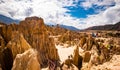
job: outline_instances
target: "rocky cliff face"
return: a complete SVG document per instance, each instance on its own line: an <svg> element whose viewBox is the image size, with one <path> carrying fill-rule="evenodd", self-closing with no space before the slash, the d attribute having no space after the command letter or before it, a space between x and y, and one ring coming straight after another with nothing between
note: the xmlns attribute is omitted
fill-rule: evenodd
<svg viewBox="0 0 120 70"><path fill-rule="evenodd" d="M17 54L17 55L14 61L13 65L12 70L40 70L40 65L38 59L37 55L38 57L37 51L33 49L30 49L21 54Z"/></svg>
<svg viewBox="0 0 120 70"><path fill-rule="evenodd" d="M79 47L77 46L74 51L73 62L74 65L78 67L79 70L80 70L82 66L82 62L83 58L80 54L79 56Z"/></svg>
<svg viewBox="0 0 120 70"><path fill-rule="evenodd" d="M1 46L0 49L0 63L2 70L11 70L12 65L13 61L12 51L8 48L6 47L1 49Z"/></svg>
<svg viewBox="0 0 120 70"><path fill-rule="evenodd" d="M54 41L51 37L50 39L49 37L46 26L45 27L44 22L42 18L34 17L30 18L27 18L23 21L20 22L20 26L18 30L23 33L23 34L25 38L32 47L33 48L37 49L37 50L39 54L39 58L41 58L41 62L40 60L42 66L48 65L47 64L48 59L53 60L59 60L59 56L58 55L56 47L55 49Z"/></svg>
<svg viewBox="0 0 120 70"><path fill-rule="evenodd" d="M19 54L20 54L24 52L30 48L31 48L31 47L24 38L23 35L18 32L13 32L12 37L12 38L8 43L6 46L11 49L13 56L14 59L18 53Z"/></svg>
<svg viewBox="0 0 120 70"><path fill-rule="evenodd" d="M25 68L23 67L19 67L18 63L22 62L22 61L22 59L26 59L24 61L28 62L27 61L27 59L32 60L31 63L31 64L34 63L33 59L31 56L30 58L26 57L29 55L24 56L20 56L21 60L20 61L16 60L20 58L16 55L19 54L21 54L25 52L31 48L35 49L37 50L37 54L39 54L35 58L39 59L35 62L39 62L39 63L41 67L48 66L48 60L52 60L53 62L56 61L58 62L59 60L59 58L57 50L55 47L54 41L51 37L50 39L47 28L42 18L34 17L29 17L27 18L19 23L20 24L15 24L5 25L0 27L0 49L2 50L7 47L11 52L11 55L12 61L14 61L14 64L18 65L19 69L18 67L18 70L22 70L20 69L19 68ZM16 70L16 68L17 67L13 66L13 69L11 65L9 68L10 69L3 69L4 68L6 68L5 64L4 66L5 61L2 62L4 63L0 63L2 67L2 69L5 70L11 70L11 68L14 70ZM6 53L1 52L1 54L5 54L5 55L9 53L10 53L10 52ZM31 70L31 68L29 68L30 67L32 66L28 66L28 68L28 70ZM3 57L3 56L1 56L0 59L1 62ZM13 64L12 62L9 64ZM36 69L39 70L39 68ZM5 59L7 59L6 57ZM15 59L15 61L13 60ZM26 63L25 65L27 65ZM9 61L9 58L8 59ZM24 63L23 64L24 66Z"/></svg>
<svg viewBox="0 0 120 70"><path fill-rule="evenodd" d="M4 26L5 25L7 24L0 22L0 27Z"/></svg>

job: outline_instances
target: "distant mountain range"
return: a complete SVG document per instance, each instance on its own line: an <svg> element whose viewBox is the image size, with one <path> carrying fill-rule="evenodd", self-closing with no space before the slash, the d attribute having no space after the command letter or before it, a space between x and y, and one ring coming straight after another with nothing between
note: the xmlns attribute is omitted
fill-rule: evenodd
<svg viewBox="0 0 120 70"><path fill-rule="evenodd" d="M0 22L7 23L5 24L15 23L19 23L19 20L15 20L11 18L7 17L3 15L0 15ZM62 25L60 25L60 27L71 30L77 31L80 30L72 26Z"/></svg>
<svg viewBox="0 0 120 70"><path fill-rule="evenodd" d="M84 30L120 30L120 22L117 22L119 23L106 25L100 26L96 26L90 27ZM0 14L0 22L7 23L5 24L15 23L19 23L20 20L15 20L9 17L7 17L3 15ZM79 31L79 29L75 27L71 26L63 25L59 25L60 27L71 30L75 31Z"/></svg>
<svg viewBox="0 0 120 70"><path fill-rule="evenodd" d="M5 15L0 15L0 22L7 23L5 24L15 23L19 23L19 20L15 20L9 17L3 16Z"/></svg>
<svg viewBox="0 0 120 70"><path fill-rule="evenodd" d="M62 25L60 25L60 27L71 30L75 31L79 31L80 30L72 26Z"/></svg>
<svg viewBox="0 0 120 70"><path fill-rule="evenodd" d="M115 24L106 25L100 26L95 26L87 28L86 30L116 30L120 31L120 22L119 22Z"/></svg>
<svg viewBox="0 0 120 70"><path fill-rule="evenodd" d="M81 30L76 28L76 27L64 25L59 25L59 27L63 28L74 31L78 31ZM58 26L56 25L52 25L46 24L49 26Z"/></svg>

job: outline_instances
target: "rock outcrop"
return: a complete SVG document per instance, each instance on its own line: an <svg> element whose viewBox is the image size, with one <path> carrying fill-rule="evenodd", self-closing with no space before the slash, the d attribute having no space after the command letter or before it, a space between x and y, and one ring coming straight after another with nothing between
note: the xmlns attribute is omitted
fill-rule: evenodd
<svg viewBox="0 0 120 70"><path fill-rule="evenodd" d="M0 48L5 46L5 42L2 36L0 34Z"/></svg>
<svg viewBox="0 0 120 70"><path fill-rule="evenodd" d="M14 61L13 65L12 70L41 70L40 67L39 60L38 62L38 58L37 55L38 57L37 51L33 49L30 49L21 54L17 54L17 55Z"/></svg>
<svg viewBox="0 0 120 70"><path fill-rule="evenodd" d="M31 48L36 49L38 53L38 56L37 56L39 63L41 67L45 67L48 66L48 60L50 60L56 63L57 62L59 62L59 56L56 48L55 47L54 41L52 37L51 39L49 36L49 30L48 32L47 27L44 23L44 20L42 18L36 17L29 17L27 18L19 23L20 24L13 24L5 25L0 27L0 49L4 49L6 47L10 49L12 53L12 56L10 56L14 59L13 60L15 59L17 54L21 54L30 49ZM0 53L3 54L3 53L4 52ZM1 60L1 56L0 58Z"/></svg>
<svg viewBox="0 0 120 70"><path fill-rule="evenodd" d="M19 54L20 54L24 52L30 48L31 48L31 47L24 38L23 35L18 32L14 32L12 35L12 39L8 42L7 47L11 49L13 56L14 59L18 53Z"/></svg>
<svg viewBox="0 0 120 70"><path fill-rule="evenodd" d="M40 63L42 67L48 65L47 62L48 64L48 59L52 60L52 61L56 60L54 61L59 61L59 57L57 51L57 49L55 47L54 40L51 38L49 38L49 33L48 35L47 29L42 18L34 17L29 17L24 20L20 22L20 25L18 30L19 32L20 30L21 34L22 32L25 38L32 47L32 48L37 49L39 55L39 59L40 57L41 59Z"/></svg>
<svg viewBox="0 0 120 70"><path fill-rule="evenodd" d="M7 25L5 23L1 22L0 23L0 27L5 26L3 25Z"/></svg>
<svg viewBox="0 0 120 70"><path fill-rule="evenodd" d="M74 51L73 62L73 64L77 67L78 67L79 70L80 70L82 66L82 62L83 58L80 54L79 56L79 50L78 46L77 46Z"/></svg>
<svg viewBox="0 0 120 70"><path fill-rule="evenodd" d="M7 47L3 48L0 48L0 65L2 69L3 70L11 70L13 61L13 57L11 49L7 48Z"/></svg>
<svg viewBox="0 0 120 70"><path fill-rule="evenodd" d="M18 27L17 28L17 24L12 24L8 25L5 25L1 27L0 28L0 33L2 37L3 37L6 44L5 45L12 39L12 35L14 31L16 31Z"/></svg>
<svg viewBox="0 0 120 70"><path fill-rule="evenodd" d="M109 60L111 61L106 62L101 65L99 65L95 66L95 65L90 68L90 70L120 70L120 55L115 55ZM85 70L85 69L84 68L84 70Z"/></svg>
<svg viewBox="0 0 120 70"><path fill-rule="evenodd" d="M85 62L89 62L91 57L91 53L88 51L86 51L84 55L83 61Z"/></svg>

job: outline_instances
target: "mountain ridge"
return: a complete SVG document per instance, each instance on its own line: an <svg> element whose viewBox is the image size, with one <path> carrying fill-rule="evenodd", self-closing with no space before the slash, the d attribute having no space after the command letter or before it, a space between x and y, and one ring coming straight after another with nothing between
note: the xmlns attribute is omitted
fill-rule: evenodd
<svg viewBox="0 0 120 70"><path fill-rule="evenodd" d="M19 20L15 20L9 17L7 17L3 15L0 14L0 22L8 24L15 23L19 23L21 21ZM71 26L64 25L60 24L62 25L58 25L62 28L64 28L69 30L78 31L79 29L75 27ZM53 25L45 24L51 26ZM27 19L28 19L28 18L27 17ZM54 24L54 26L55 26L55 25Z"/></svg>
<svg viewBox="0 0 120 70"><path fill-rule="evenodd" d="M19 23L19 20L15 20L11 18L0 14L0 22L7 23L7 24L14 23Z"/></svg>
<svg viewBox="0 0 120 70"><path fill-rule="evenodd" d="M115 23L117 24L112 24L106 25L96 26L90 27L84 30L116 30L120 31L120 22Z"/></svg>

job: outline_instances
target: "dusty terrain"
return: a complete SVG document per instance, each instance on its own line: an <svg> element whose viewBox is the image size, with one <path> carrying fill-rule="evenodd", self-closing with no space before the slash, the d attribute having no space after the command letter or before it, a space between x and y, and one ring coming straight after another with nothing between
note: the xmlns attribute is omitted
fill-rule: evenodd
<svg viewBox="0 0 120 70"><path fill-rule="evenodd" d="M99 30L95 30L75 31L71 31L67 29L61 28L59 25L55 26L48 26L44 24L44 20L42 18L34 17L29 17L27 18L19 23L20 24L9 24L9 25L2 23L0 25L0 70L63 70L61 69L66 70L119 70L120 68L120 36L119 31L113 31Z"/></svg>

